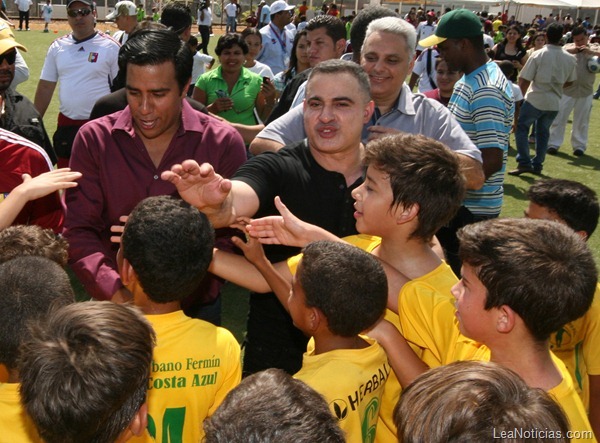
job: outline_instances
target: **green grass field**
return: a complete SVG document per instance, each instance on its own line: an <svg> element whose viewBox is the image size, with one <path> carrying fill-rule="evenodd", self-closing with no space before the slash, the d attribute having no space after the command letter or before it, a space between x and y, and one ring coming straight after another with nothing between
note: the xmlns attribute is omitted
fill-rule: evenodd
<svg viewBox="0 0 600 443"><path fill-rule="evenodd" d="M594 99L590 127L589 145L585 156L577 158L571 155L571 148L567 133L567 141L557 156L547 156L544 171L544 177L563 178L576 180L586 184L600 194L600 101ZM30 79L18 88L21 93L27 96L33 101L37 84L47 49L54 39L67 33L61 30L57 33L42 33L40 29L29 32L15 32L17 40L28 48L28 52L23 54L30 68ZM502 216L521 216L526 205L525 192L537 177L530 175L524 175L520 177L507 176L505 183L505 197ZM56 119L58 112L58 105L57 92L44 118L48 131L52 134L56 126ZM242 312L232 312L234 324L230 327L240 339L244 326ZM600 263L600 233L596 233L590 240L590 245L594 252L596 258ZM230 309L236 310L241 298L230 307L225 296L224 318L230 317ZM515 157L516 152L513 147L509 152L508 171L516 166ZM108 25L101 24L97 27L101 30L112 29ZM211 41L211 51L216 43L215 37ZM87 91L73 91L73 93L84 94ZM600 75L597 75L596 88L600 80ZM511 145L515 146L514 140L511 136ZM569 125L566 131L571 131Z"/></svg>

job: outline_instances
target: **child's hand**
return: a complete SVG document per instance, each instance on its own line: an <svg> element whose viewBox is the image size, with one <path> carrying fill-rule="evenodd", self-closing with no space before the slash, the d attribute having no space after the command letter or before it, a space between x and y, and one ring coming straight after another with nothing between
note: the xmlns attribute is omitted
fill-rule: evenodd
<svg viewBox="0 0 600 443"><path fill-rule="evenodd" d="M121 243L121 237L124 231L124 227L126 223L128 220L128 215L124 216L119 217L119 221L123 224L116 225L112 225L110 229L111 232L117 234L112 236L111 235L110 239L112 243Z"/></svg>
<svg viewBox="0 0 600 443"><path fill-rule="evenodd" d="M311 225L304 222L291 213L287 207L283 204L278 196L275 199L275 204L281 216L270 216L252 220L249 223L246 227L247 232L253 237L257 238L262 244L282 244L282 245L303 247L310 241L305 237Z"/></svg>
<svg viewBox="0 0 600 443"><path fill-rule="evenodd" d="M395 336L400 334L396 327L389 321L382 318L374 325L368 330L364 332L365 335L376 340L385 347L383 343L386 343L386 338L389 338L391 336Z"/></svg>
<svg viewBox="0 0 600 443"><path fill-rule="evenodd" d="M23 183L15 188L20 193L29 201L43 197L58 190L75 187L77 186L76 180L82 177L82 173L71 171L71 168L63 168L41 174L33 178L28 174L22 174Z"/></svg>
<svg viewBox="0 0 600 443"><path fill-rule="evenodd" d="M235 224L231 225L230 227L238 229L242 231L246 234L246 243L238 237L232 237L232 242L241 250L248 261L255 265L267 259L266 258L262 244L255 238L247 234L246 228L252 220L246 217L240 217Z"/></svg>

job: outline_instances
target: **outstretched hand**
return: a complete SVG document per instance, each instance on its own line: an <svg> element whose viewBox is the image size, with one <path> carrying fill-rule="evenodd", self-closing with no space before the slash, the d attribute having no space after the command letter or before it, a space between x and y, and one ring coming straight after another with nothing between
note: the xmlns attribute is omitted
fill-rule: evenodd
<svg viewBox="0 0 600 443"><path fill-rule="evenodd" d="M238 229L242 231L246 234L246 241L236 236L231 237L231 241L242 251L246 259L254 265L266 259L266 257L262 245L257 238L248 235L247 230L251 219L247 217L239 217L236 222L229 227Z"/></svg>
<svg viewBox="0 0 600 443"><path fill-rule="evenodd" d="M281 201L280 197L276 196L274 202L280 216L269 216L251 220L246 227L246 229L250 236L257 238L263 244L277 244L302 247L308 243L305 235L311 225L301 220L293 214Z"/></svg>
<svg viewBox="0 0 600 443"><path fill-rule="evenodd" d="M162 172L161 177L163 180L168 181L175 185L180 195L185 201L201 210L208 208L220 208L230 192L232 186L231 181L216 173L212 165L204 162L201 166L194 160L185 160L183 163L172 166L171 170Z"/></svg>
<svg viewBox="0 0 600 443"><path fill-rule="evenodd" d="M18 186L19 190L25 197L29 201L43 197L56 191L77 186L76 180L82 177L81 173L73 171L69 168L63 168L41 174L33 178L28 174L22 174L23 183Z"/></svg>

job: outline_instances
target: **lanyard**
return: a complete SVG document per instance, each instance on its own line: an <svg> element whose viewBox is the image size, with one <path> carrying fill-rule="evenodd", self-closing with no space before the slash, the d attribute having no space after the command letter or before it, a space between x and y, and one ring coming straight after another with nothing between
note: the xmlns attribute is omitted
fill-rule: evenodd
<svg viewBox="0 0 600 443"><path fill-rule="evenodd" d="M282 39L279 35L276 30L273 26L272 23L269 23L269 25L273 33L274 33L282 48L284 53L286 52L285 32L285 30L281 31L284 36L283 41Z"/></svg>

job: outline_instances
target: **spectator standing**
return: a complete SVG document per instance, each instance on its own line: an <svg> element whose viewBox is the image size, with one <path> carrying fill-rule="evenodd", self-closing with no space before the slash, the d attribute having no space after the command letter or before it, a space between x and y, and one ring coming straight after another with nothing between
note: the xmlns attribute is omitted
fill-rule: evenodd
<svg viewBox="0 0 600 443"><path fill-rule="evenodd" d="M435 19L435 14L431 11L426 14L426 20L418 24L416 29L417 33L417 42L418 42L434 34L436 27L434 23ZM419 44L417 44L416 51L417 58L425 48Z"/></svg>
<svg viewBox="0 0 600 443"><path fill-rule="evenodd" d="M274 75L276 75L284 70L288 67L294 37L291 31L285 28L290 23L293 14L294 6L289 5L283 0L277 0L270 6L270 21L268 25L262 27L260 30L263 42L263 46L261 51L256 59L270 67ZM265 8L263 5L263 12Z"/></svg>
<svg viewBox="0 0 600 443"><path fill-rule="evenodd" d="M558 113L564 86L570 86L577 78L575 56L566 52L560 45L564 27L553 22L547 29L547 37L548 43L541 49L533 53L522 70L519 80L519 85L525 98L521 108L515 135L518 153L516 159L518 163L518 167L508 173L517 176L524 173L541 174L548 145L550 128ZM536 127L536 154L534 158L530 158L528 136L530 128L535 121Z"/></svg>
<svg viewBox="0 0 600 443"><path fill-rule="evenodd" d="M45 25L43 33L48 33L49 31L48 27L50 23L52 16L53 10L51 4L51 0L46 0L46 4L42 6L41 12L41 16L44 20Z"/></svg>
<svg viewBox="0 0 600 443"><path fill-rule="evenodd" d="M56 163L57 158L45 128L41 117L31 102L24 96L18 93L13 86L17 71L18 49L26 51L25 47L16 42L9 25L0 19L0 105L2 109L0 116L0 128L10 131L23 137L41 147L48 155L52 164Z"/></svg>
<svg viewBox="0 0 600 443"><path fill-rule="evenodd" d="M230 3L225 6L226 20L226 33L236 33L237 21L239 7L236 0L230 0Z"/></svg>
<svg viewBox="0 0 600 443"><path fill-rule="evenodd" d="M259 19L258 28L260 29L270 23L271 19L270 14L271 16L270 7L265 1L266 0L261 0L261 2L259 6L260 11L258 14Z"/></svg>
<svg viewBox="0 0 600 443"><path fill-rule="evenodd" d="M208 47L210 39L210 29L212 25L212 11L207 0L201 2L198 11L197 21L198 27L198 31L200 35L201 39L200 46L199 50L206 55L209 55L208 51Z"/></svg>
<svg viewBox="0 0 600 443"><path fill-rule="evenodd" d="M596 43L589 43L589 38L586 30L582 27L575 27L572 32L573 43L569 43L563 47L568 53L574 55L577 61L576 68L577 78L571 85L564 88L559 104L559 112L550 129L550 138L548 144L548 153L553 155L557 153L563 142L568 118L574 109L571 137L571 144L574 156L582 156L586 151L588 139L588 134L592 104L593 88L596 75L588 70L587 65L588 60L594 56L600 56L600 45Z"/></svg>
<svg viewBox="0 0 600 443"><path fill-rule="evenodd" d="M136 3L127 0L116 3L114 10L106 16L106 20L114 20L119 30L112 37L121 45L125 44L130 35L138 25L137 16L137 12L135 4Z"/></svg>
<svg viewBox="0 0 600 443"><path fill-rule="evenodd" d="M72 144L79 127L87 122L93 106L98 97L104 96L111 92L112 83L118 72L117 60L119 48L118 42L95 29L94 5L92 0L69 0L67 7L68 22L72 30L71 33L54 41L49 47L37 87L34 105L43 118L51 100L56 86L59 82L59 92L60 112L58 118L58 127L54 137L54 146L59 158L58 166L66 166L70 156Z"/></svg>
<svg viewBox="0 0 600 443"><path fill-rule="evenodd" d="M23 31L23 22L25 22L26 32L30 30L29 26L29 22L30 8L33 5L32 0L15 0L15 6L16 4L18 9L19 15L19 31Z"/></svg>

